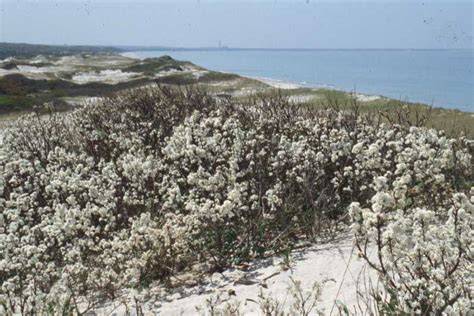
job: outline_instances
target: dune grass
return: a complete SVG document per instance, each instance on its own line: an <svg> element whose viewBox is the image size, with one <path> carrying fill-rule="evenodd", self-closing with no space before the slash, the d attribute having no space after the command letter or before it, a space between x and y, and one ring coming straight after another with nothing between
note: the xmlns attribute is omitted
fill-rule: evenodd
<svg viewBox="0 0 474 316"><path fill-rule="evenodd" d="M457 110L438 107L432 107L426 104L410 102L382 97L376 100L370 101L357 101L355 94L334 90L321 89L299 88L301 89L283 90L282 93L290 97L297 95L307 95L313 97L309 103L316 108L326 108L330 107L343 110L350 110L356 103L362 112L373 112L378 114L383 113L386 121L394 121L403 119L399 116L403 116L405 122L398 122L406 125L420 125L421 121L417 124L416 120L424 118L424 126L446 131L447 135L456 137L464 135L471 139L474 138L474 113Z"/></svg>

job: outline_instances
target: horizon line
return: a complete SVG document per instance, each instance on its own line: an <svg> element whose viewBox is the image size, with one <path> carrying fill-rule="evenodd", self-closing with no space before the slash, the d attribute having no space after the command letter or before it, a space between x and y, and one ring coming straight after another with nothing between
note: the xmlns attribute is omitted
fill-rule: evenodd
<svg viewBox="0 0 474 316"><path fill-rule="evenodd" d="M365 48L361 47L353 48L334 48L330 47L326 48L303 48L293 47L287 48L283 47L279 48L257 47L211 47L213 46L205 47L179 47L163 46L159 46L129 45L104 45L105 46L109 46L117 48L128 49L136 48L140 49L157 50L214 50L218 51L235 50L301 50L299 51L306 50L369 50L474 50L474 48L409 48L411 47L403 48ZM93 45L94 46L103 47L103 45Z"/></svg>
<svg viewBox="0 0 474 316"><path fill-rule="evenodd" d="M135 49L158 50L171 50L180 51L189 50L187 51L196 50L213 50L217 51L236 50L259 50L268 51L297 50L301 51L328 50L375 50L373 51L382 50L391 50L395 51L400 50L416 50L420 51L427 50L474 50L474 47L467 48L431 48L395 47L388 48L374 47L363 48L365 47L345 48L328 47L316 48L292 47L280 47L276 48L264 47L238 47L224 46L220 47L214 46L192 46L188 47L178 46L144 45L124 45L120 44L116 45L112 44L49 44L39 43L17 42L7 42L0 41L0 44L35 45L65 47L75 47L79 46L86 47L102 47L125 49L130 49L135 48Z"/></svg>

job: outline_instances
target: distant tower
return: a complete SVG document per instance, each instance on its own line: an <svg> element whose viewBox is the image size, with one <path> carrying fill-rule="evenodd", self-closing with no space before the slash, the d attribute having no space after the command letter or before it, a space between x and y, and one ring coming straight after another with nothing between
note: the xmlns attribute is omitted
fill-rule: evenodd
<svg viewBox="0 0 474 316"><path fill-rule="evenodd" d="M219 49L221 49L222 48L221 41L222 40L219 40L218 45Z"/></svg>

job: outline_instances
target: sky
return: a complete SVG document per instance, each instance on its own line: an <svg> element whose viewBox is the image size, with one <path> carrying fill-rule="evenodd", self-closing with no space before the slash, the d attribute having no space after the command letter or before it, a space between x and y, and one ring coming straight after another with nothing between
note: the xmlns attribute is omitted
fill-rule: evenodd
<svg viewBox="0 0 474 316"><path fill-rule="evenodd" d="M217 47L220 41L225 46L247 48L333 48L354 49L375 48L390 49L394 48L433 49L473 48L473 0L398 0L358 0L327 0L323 1L309 0L176 0L172 1L154 0L98 0L65 0L61 1L43 0L0 0L0 42L15 42L68 45L128 45L184 47Z"/></svg>

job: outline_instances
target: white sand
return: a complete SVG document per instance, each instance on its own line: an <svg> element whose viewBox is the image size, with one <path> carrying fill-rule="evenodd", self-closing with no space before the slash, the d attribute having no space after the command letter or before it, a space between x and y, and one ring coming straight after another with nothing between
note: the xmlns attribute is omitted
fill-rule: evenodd
<svg viewBox="0 0 474 316"><path fill-rule="evenodd" d="M287 81L273 79L269 78L257 77L249 77L249 78L257 80L263 82L268 85L275 88L284 89L296 89L304 87L303 85L289 82Z"/></svg>
<svg viewBox="0 0 474 316"><path fill-rule="evenodd" d="M366 102L376 101L377 100L382 99L382 97L381 96L373 95L356 94L356 97L357 101Z"/></svg>
<svg viewBox="0 0 474 316"><path fill-rule="evenodd" d="M92 54L93 55L80 55L66 56L62 57L53 63L56 65L64 66L73 70L79 67L87 67L85 68L94 67L101 67L105 68L110 67L116 68L122 66L126 66L130 65L136 61L133 59L118 55L109 55L105 56Z"/></svg>
<svg viewBox="0 0 474 316"><path fill-rule="evenodd" d="M48 60L45 56L41 55L37 55L37 56L33 58L30 60L30 64L35 64L48 62Z"/></svg>
<svg viewBox="0 0 474 316"><path fill-rule="evenodd" d="M21 74L28 78L33 79L50 79L52 75L63 69L55 66L38 67L30 65L18 65L17 68L10 69L8 70L0 68L0 77L11 74Z"/></svg>
<svg viewBox="0 0 474 316"><path fill-rule="evenodd" d="M191 72L193 76L197 79L198 79L208 73L210 71L204 70L192 70Z"/></svg>
<svg viewBox="0 0 474 316"><path fill-rule="evenodd" d="M113 84L130 80L132 78L137 76L139 74L132 72L123 72L120 70L103 70L99 72L85 72L76 74L72 77L72 81L79 84L84 84L92 82L100 82L109 83Z"/></svg>
<svg viewBox="0 0 474 316"><path fill-rule="evenodd" d="M359 303L365 312L366 308L358 297L357 292L365 293L365 285L376 279L375 273L369 269L365 262L357 257L357 252L350 237L346 236L343 240L309 247L303 250L297 250L292 253L293 269L284 271L281 266L282 258L278 257L258 261L252 265L248 271L233 269L221 273L215 273L194 287L178 289L173 293L161 296L161 299L149 301L141 306L146 315L193 315L197 314L196 306L204 307L207 299L215 298L219 294L223 301L229 299L240 302L240 312L244 315L261 315L259 304L249 300L259 301L259 294L262 290L265 295L284 303L284 308L287 312L292 301L288 289L290 282L290 277L297 281L301 281L303 291L309 290L315 282L323 284L323 290L321 300L316 307L326 315L337 314L336 301L344 303L351 312L358 310ZM98 315L114 314L121 315L125 314L125 305L118 303L100 308L95 311ZM239 284L236 280L249 279L250 285ZM235 296L229 296L229 291L235 291ZM131 302L128 308L136 309Z"/></svg>
<svg viewBox="0 0 474 316"><path fill-rule="evenodd" d="M248 77L263 82L272 87L282 89L295 89L307 87L306 85L300 84L279 80L267 78L259 77ZM378 100L383 98L382 96L376 95L356 94L356 100L363 102L369 102ZM313 87L315 89L321 88L330 89L335 89L334 87L321 85ZM303 99L295 102L303 103L308 101ZM296 96L299 97L304 97L302 96Z"/></svg>
<svg viewBox="0 0 474 316"><path fill-rule="evenodd" d="M40 67L25 65L18 65L17 68L19 73L27 74L28 73L33 74L48 73L52 73L59 70L57 67Z"/></svg>

